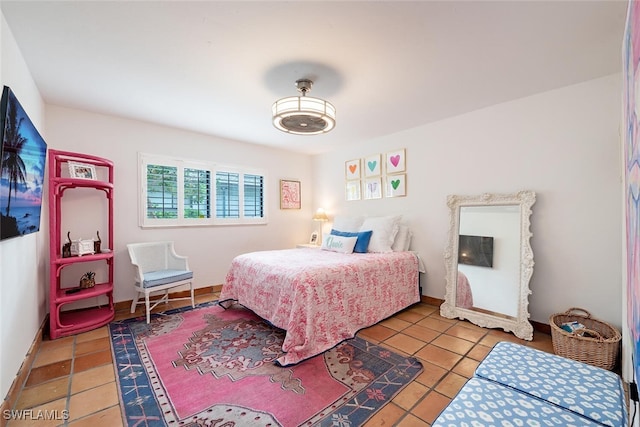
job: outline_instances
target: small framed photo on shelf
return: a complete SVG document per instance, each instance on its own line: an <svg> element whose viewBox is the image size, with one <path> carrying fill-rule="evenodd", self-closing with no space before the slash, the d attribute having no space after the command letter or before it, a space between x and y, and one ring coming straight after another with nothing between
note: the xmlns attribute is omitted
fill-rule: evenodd
<svg viewBox="0 0 640 427"><path fill-rule="evenodd" d="M68 165L71 179L72 178L87 179L92 180L97 180L96 170L94 165L75 162L68 162Z"/></svg>
<svg viewBox="0 0 640 427"><path fill-rule="evenodd" d="M313 231L310 237L309 244L314 245L318 245L318 233L317 231Z"/></svg>
<svg viewBox="0 0 640 427"><path fill-rule="evenodd" d="M280 182L280 209L301 209L301 192L300 188L301 184L300 181L287 180L281 179Z"/></svg>
<svg viewBox="0 0 640 427"><path fill-rule="evenodd" d="M381 154L376 154L366 157L364 160L364 172L365 177L372 177L381 175Z"/></svg>

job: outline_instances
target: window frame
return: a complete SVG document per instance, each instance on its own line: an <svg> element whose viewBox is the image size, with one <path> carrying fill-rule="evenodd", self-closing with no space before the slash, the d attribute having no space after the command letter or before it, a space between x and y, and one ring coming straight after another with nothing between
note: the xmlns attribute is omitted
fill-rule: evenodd
<svg viewBox="0 0 640 427"><path fill-rule="evenodd" d="M202 226L239 225L268 224L267 174L263 169L234 165L230 165L166 156L143 153L138 153L138 184L139 201L138 206L140 228L179 227ZM147 169L149 165L155 165L177 168L177 206L178 214L177 218L147 218ZM209 172L210 180L209 209L211 213L211 218L184 218L184 169L195 169ZM239 174L239 208L240 214L239 218L217 218L216 203L217 191L216 180L217 172L234 173ZM262 177L262 217L244 217L244 175L256 175Z"/></svg>

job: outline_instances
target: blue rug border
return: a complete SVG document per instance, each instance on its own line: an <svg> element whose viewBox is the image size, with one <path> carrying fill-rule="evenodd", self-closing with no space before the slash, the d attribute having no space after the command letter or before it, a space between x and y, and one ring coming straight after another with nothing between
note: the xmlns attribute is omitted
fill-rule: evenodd
<svg viewBox="0 0 640 427"><path fill-rule="evenodd" d="M108 326L116 379L124 424L128 426L143 426L156 427L160 425L167 425L162 409L153 392L150 378L144 367L135 343L136 331L131 331L131 325L143 323L147 325L145 315L111 322ZM311 426L362 425L393 398L423 371L423 366L416 358L403 356L387 348L377 345L357 336L340 342L336 347L346 342L359 349L370 354L378 350L384 353L383 359L393 365L391 369L380 375L371 383L384 392L384 399L375 398L376 394L367 393L371 388L365 388L345 403L341 403L339 407L314 424L307 422L300 424ZM218 300L198 304L193 308L189 306L171 309L161 313L152 313L152 319L159 317L216 305L221 307Z"/></svg>

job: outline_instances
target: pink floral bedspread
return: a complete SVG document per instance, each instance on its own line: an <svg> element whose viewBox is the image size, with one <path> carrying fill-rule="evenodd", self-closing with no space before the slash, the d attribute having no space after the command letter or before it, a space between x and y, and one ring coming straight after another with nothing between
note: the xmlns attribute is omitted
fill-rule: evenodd
<svg viewBox="0 0 640 427"><path fill-rule="evenodd" d="M358 330L370 326L419 301L418 276L418 259L416 254L409 252L343 254L317 249L301 248L294 249L254 252L238 256L233 260L220 296L220 302L234 300L286 332L282 348L285 353L278 361L283 366L294 364L331 348L345 339L352 338Z"/></svg>

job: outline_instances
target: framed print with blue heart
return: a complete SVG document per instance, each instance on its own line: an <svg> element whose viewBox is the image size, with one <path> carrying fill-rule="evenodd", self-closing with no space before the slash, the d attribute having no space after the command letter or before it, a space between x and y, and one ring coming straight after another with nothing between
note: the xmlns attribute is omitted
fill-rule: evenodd
<svg viewBox="0 0 640 427"><path fill-rule="evenodd" d="M364 160L364 174L365 178L372 177L376 177L381 175L382 166L381 163L381 154L376 154L366 157Z"/></svg>

